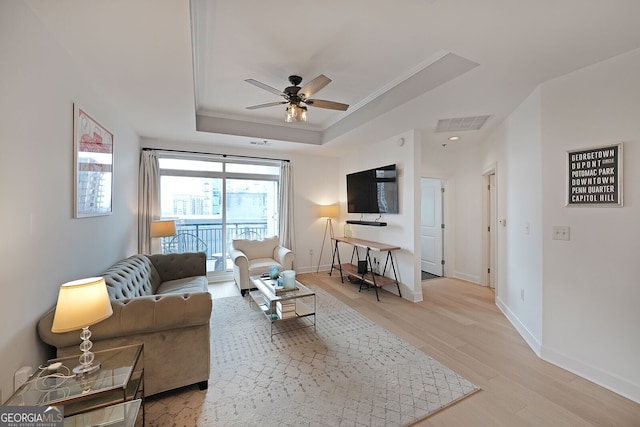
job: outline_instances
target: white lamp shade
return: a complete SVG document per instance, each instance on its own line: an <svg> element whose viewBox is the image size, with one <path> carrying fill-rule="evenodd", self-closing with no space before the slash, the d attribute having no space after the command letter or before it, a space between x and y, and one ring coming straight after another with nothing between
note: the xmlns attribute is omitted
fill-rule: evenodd
<svg viewBox="0 0 640 427"><path fill-rule="evenodd" d="M177 234L175 220L157 220L151 222L150 229L150 237L154 238L161 237L175 236Z"/></svg>
<svg viewBox="0 0 640 427"><path fill-rule="evenodd" d="M51 332L58 333L72 331L81 329L97 323L109 317L113 313L105 281L103 277L93 277L69 282L61 285L60 289Z"/></svg>
<svg viewBox="0 0 640 427"><path fill-rule="evenodd" d="M338 205L333 204L335 205L327 205L319 206L319 217L324 217L333 218L338 217L339 213L339 209Z"/></svg>

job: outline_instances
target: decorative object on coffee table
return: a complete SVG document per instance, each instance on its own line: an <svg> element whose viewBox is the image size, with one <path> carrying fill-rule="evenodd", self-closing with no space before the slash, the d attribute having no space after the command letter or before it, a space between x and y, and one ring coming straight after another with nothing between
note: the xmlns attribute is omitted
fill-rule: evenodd
<svg viewBox="0 0 640 427"><path fill-rule="evenodd" d="M274 265L272 265L269 270L269 277L272 279L278 279L279 275L279 270L278 266Z"/></svg>
<svg viewBox="0 0 640 427"><path fill-rule="evenodd" d="M281 273L283 278L282 285L285 289L292 289L296 287L296 281L295 279L296 275L294 270L286 270Z"/></svg>

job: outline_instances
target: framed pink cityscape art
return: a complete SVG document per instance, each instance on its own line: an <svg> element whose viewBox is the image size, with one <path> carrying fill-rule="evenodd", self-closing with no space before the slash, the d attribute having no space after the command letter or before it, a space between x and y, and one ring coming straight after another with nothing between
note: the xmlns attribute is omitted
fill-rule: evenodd
<svg viewBox="0 0 640 427"><path fill-rule="evenodd" d="M75 104L74 106L74 217L79 218L106 215L112 214L113 155L113 134L93 118L82 108Z"/></svg>

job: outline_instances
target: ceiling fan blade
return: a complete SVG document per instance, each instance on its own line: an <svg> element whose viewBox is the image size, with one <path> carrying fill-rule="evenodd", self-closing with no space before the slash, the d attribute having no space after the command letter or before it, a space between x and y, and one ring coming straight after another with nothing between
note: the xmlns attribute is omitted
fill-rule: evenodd
<svg viewBox="0 0 640 427"><path fill-rule="evenodd" d="M267 91L275 94L281 96L287 97L288 96L281 91L268 85L258 81L254 79L245 79L246 82L258 87Z"/></svg>
<svg viewBox="0 0 640 427"><path fill-rule="evenodd" d="M305 84L298 92L298 96L303 99L307 99L333 81L324 75L322 74Z"/></svg>
<svg viewBox="0 0 640 427"><path fill-rule="evenodd" d="M246 109L252 110L257 109L274 106L285 104L289 101L277 101L279 102L274 102L262 104L246 107Z"/></svg>
<svg viewBox="0 0 640 427"><path fill-rule="evenodd" d="M319 108L330 109L335 110L346 111L350 105L337 102L317 99L308 99L303 101L308 105Z"/></svg>

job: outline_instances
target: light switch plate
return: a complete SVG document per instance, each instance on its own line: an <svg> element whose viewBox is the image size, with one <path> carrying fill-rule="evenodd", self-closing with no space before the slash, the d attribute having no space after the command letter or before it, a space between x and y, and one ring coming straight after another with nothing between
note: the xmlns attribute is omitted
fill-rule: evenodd
<svg viewBox="0 0 640 427"><path fill-rule="evenodd" d="M562 240L569 241L570 239L570 227L568 226L553 226L553 240Z"/></svg>

